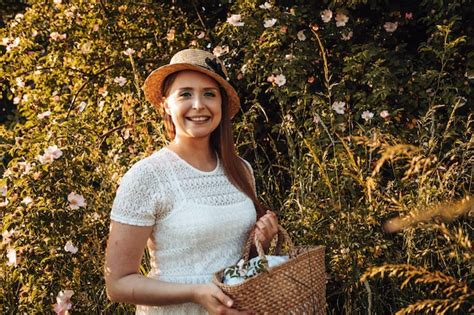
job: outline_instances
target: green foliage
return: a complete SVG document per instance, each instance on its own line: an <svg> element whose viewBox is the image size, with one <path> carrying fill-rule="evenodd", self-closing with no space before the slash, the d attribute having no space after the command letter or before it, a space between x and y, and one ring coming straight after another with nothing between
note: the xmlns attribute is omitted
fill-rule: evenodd
<svg viewBox="0 0 474 315"><path fill-rule="evenodd" d="M370 283L359 279L368 268L381 265L415 266L443 274L447 279L472 283L472 272L463 258L467 249L457 243L441 241L434 226L412 227L396 234L387 234L381 226L386 219L472 193L472 91L472 27L467 22L474 12L467 1L422 1L420 5L409 2L367 1L296 1L276 1L266 10L253 1L79 1L28 1L21 15L5 14L5 27L0 30L0 38L5 38L0 47L0 74L4 106L14 108L2 121L0 132L3 177L0 187L6 187L5 195L0 194L3 233L14 231L10 238L4 235L1 251L16 250L17 265L9 265L5 254L0 263L3 309L8 313L48 313L61 290L71 289L74 313L131 312L134 307L108 302L102 275L104 253L109 221L108 216L118 181L131 164L166 144L160 117L144 99L141 87L148 72L165 63L180 49L194 47L224 52L221 57L229 67L231 78L242 99L242 113L234 120L239 153L253 164L261 199L274 210L298 244L326 244L329 313L392 313L419 300L429 300L433 291L415 284L400 291L399 282L382 279ZM471 235L472 211L444 228L462 235ZM38 160L48 147L56 145L63 154L47 164ZM470 306L451 295L437 298L464 311ZM73 192L84 197L86 206L72 208L68 196ZM235 26L225 21L232 14L240 14L244 26ZM320 12L331 8L333 15L329 22L323 22ZM78 248L77 254L64 250L68 240ZM277 19L272 27L264 27L264 20ZM144 260L143 273L149 268Z"/></svg>

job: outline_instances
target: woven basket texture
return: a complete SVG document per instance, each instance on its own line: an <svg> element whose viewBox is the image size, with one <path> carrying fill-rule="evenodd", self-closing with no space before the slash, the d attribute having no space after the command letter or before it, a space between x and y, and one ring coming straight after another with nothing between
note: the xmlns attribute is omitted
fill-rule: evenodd
<svg viewBox="0 0 474 315"><path fill-rule="evenodd" d="M288 251L289 260L264 272L245 280L242 284L228 285L222 283L224 269L214 274L213 282L234 301L233 308L241 310L252 310L258 314L326 314L326 299L325 247L321 246L310 247L306 246L293 246L286 231L280 226L278 242L274 254L280 254L283 237L289 245ZM250 246L247 245L255 238L252 232L244 249L243 258L247 261ZM261 258L263 251L260 244L255 244Z"/></svg>

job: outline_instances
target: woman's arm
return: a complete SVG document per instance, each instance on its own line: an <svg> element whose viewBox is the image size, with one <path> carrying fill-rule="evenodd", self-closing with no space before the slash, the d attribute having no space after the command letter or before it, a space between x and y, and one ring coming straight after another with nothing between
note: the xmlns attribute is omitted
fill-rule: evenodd
<svg viewBox="0 0 474 315"><path fill-rule="evenodd" d="M152 231L152 226L146 227L123 224L112 220L111 222L108 242L106 252L104 273L107 295L111 301L139 305L147 305L156 306L192 302L200 304L212 314L248 314L248 312L240 312L231 308L232 300L221 291L218 287L211 283L202 285L178 284L165 282L143 276L138 272L146 243Z"/></svg>

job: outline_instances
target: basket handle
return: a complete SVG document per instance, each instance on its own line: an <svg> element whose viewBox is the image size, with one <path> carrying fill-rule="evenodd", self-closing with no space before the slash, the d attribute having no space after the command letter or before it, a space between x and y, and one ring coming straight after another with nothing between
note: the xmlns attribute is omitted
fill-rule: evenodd
<svg viewBox="0 0 474 315"><path fill-rule="evenodd" d="M255 237L255 228L251 232L243 250L243 258L245 263L249 261L250 250L252 243L255 243L258 255L262 260L265 255L261 242ZM284 240L288 244L290 253L294 246L286 230L280 225L278 225L277 243L274 253L279 256Z"/></svg>

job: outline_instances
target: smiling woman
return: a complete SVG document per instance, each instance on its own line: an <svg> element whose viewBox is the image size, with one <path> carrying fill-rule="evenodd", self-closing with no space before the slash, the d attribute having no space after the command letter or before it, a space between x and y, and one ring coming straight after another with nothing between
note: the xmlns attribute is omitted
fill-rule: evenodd
<svg viewBox="0 0 474 315"><path fill-rule="evenodd" d="M256 197L255 182L250 164L237 155L233 141L231 119L239 110L240 101L236 92L228 81L227 73L221 61L209 53L201 50L188 49L178 53L172 58L171 63L152 72L145 82L144 90L147 98L164 116L170 142L167 146L134 164L122 178L111 210L111 225L106 254L105 275L108 296L112 301L136 304L136 314L249 314L252 310L239 310L232 308L233 301L211 282L214 272L236 263L240 258L242 248L251 230L255 229L255 235L265 248L276 234L278 222L275 213L265 210ZM140 275L139 268L144 249L149 244L151 272L145 277Z"/></svg>

